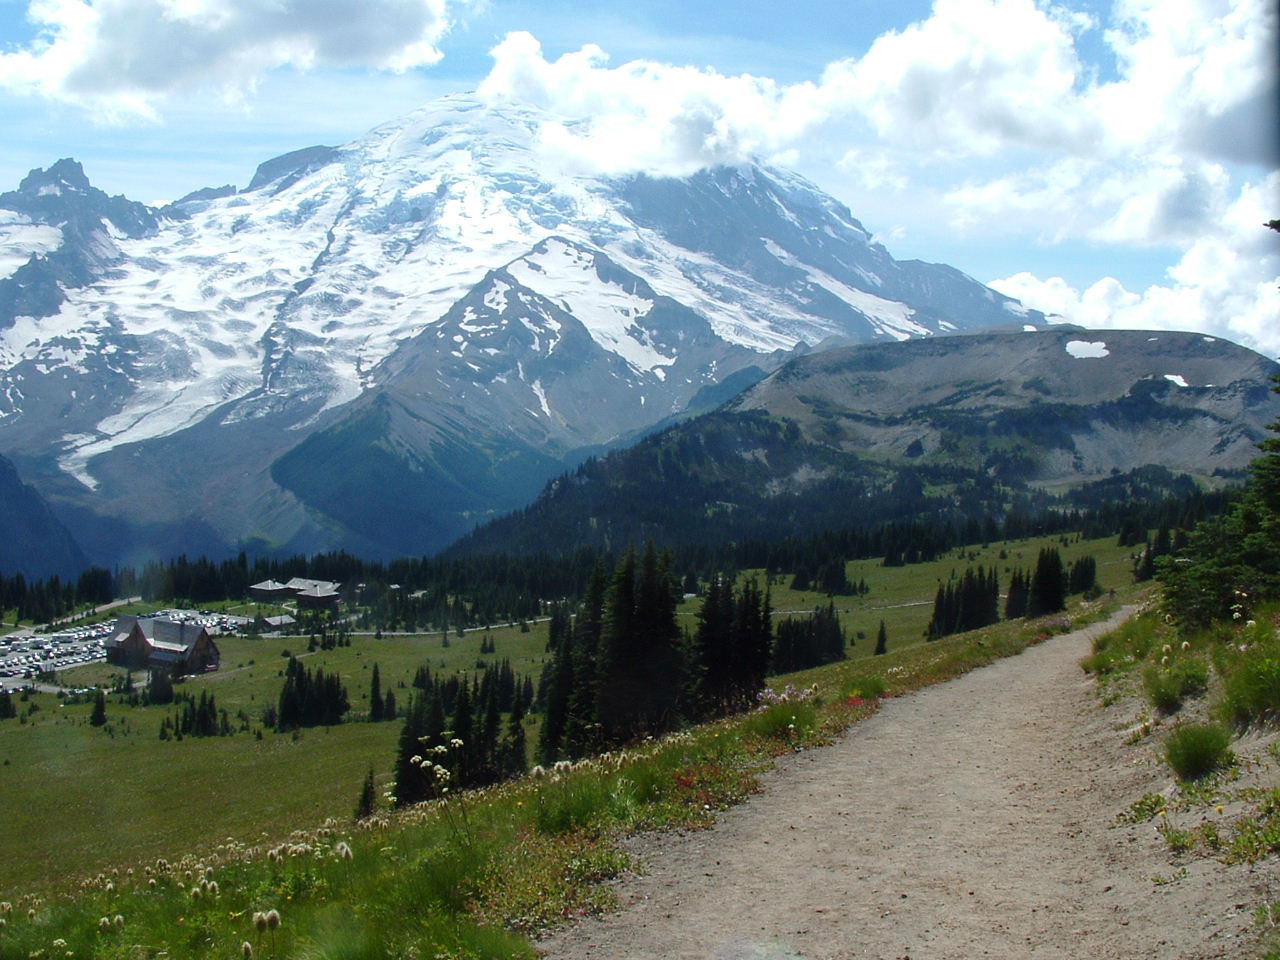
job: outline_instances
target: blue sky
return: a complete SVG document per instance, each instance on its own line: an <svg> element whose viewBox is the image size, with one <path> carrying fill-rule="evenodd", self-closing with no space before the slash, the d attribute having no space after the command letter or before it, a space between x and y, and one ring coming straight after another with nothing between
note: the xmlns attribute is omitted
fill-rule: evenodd
<svg viewBox="0 0 1280 960"><path fill-rule="evenodd" d="M438 95L464 90L540 103L558 115L590 119L599 134L560 143L603 171L686 172L700 164L756 157L795 168L841 199L898 256L947 262L1029 303L1092 326L1202 329L1280 356L1280 237L1260 225L1280 215L1280 136L1276 120L1276 6L1272 0L794 0L789 2L489 0L39 0L0 0L0 110L7 134L0 155L0 189L13 188L28 169L74 155L97 186L148 202L164 202L204 185L246 184L259 161L313 143L339 144Z"/></svg>

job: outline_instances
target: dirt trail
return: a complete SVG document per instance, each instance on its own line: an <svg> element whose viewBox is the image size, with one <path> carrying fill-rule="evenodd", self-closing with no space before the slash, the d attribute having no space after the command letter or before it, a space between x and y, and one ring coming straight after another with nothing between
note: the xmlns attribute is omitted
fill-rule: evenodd
<svg viewBox="0 0 1280 960"><path fill-rule="evenodd" d="M951 682L888 701L877 715L854 727L839 744L790 757L766 777L766 792L728 813L708 832L643 838L636 846L647 871L620 884L621 912L555 932L539 945L554 960L685 958L701 960L783 960L789 958L956 960L975 958L1243 958L1251 908L1276 881L1275 866L1226 868L1212 860L1190 861L1184 878L1158 885L1151 878L1176 873L1151 824L1113 827L1115 816L1138 797L1167 783L1167 777L1123 744L1078 665L1102 624L1057 638Z"/></svg>

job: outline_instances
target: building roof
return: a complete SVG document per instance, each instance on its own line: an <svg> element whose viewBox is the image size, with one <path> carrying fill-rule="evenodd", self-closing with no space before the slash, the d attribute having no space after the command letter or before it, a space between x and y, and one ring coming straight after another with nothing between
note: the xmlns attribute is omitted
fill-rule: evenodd
<svg viewBox="0 0 1280 960"><path fill-rule="evenodd" d="M140 617L133 615L118 616L112 635L105 642L105 646L119 646L131 635L136 627L144 638L157 650L166 649L186 654L203 635L208 636L208 630L203 626L192 623L183 623L161 618Z"/></svg>
<svg viewBox="0 0 1280 960"><path fill-rule="evenodd" d="M289 589L289 585L278 582L273 579L269 579L252 585L248 589L266 592L281 592Z"/></svg>
<svg viewBox="0 0 1280 960"><path fill-rule="evenodd" d="M336 582L323 580L316 580L294 577L285 585L288 589L293 590L299 594L305 594L309 596L326 596L338 593L340 584Z"/></svg>

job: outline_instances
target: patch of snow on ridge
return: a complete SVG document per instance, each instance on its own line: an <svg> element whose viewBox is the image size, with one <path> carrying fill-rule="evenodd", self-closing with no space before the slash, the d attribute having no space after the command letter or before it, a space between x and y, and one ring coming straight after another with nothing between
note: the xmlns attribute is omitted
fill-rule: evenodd
<svg viewBox="0 0 1280 960"><path fill-rule="evenodd" d="M505 311L507 304L506 294L509 288L508 285L499 280L495 280L491 289L484 295L484 302L486 306L500 314Z"/></svg>
<svg viewBox="0 0 1280 960"><path fill-rule="evenodd" d="M670 365L676 359L662 355L649 344L640 341L630 331L637 319L647 315L653 306L652 301L632 294L618 285L600 280L593 254L557 238L546 241L545 251L521 258L508 266L508 271L518 282L561 306L564 310L582 322L593 339L603 348L620 356L637 370L652 371L655 367Z"/></svg>
<svg viewBox="0 0 1280 960"><path fill-rule="evenodd" d="M541 384L540 380L535 380L530 386L538 399L543 414L547 416L551 416L551 411L547 401L545 392Z"/></svg>
<svg viewBox="0 0 1280 960"><path fill-rule="evenodd" d="M1184 377L1180 375L1170 374L1166 374L1163 378L1181 387L1188 387L1188 383Z"/></svg>
<svg viewBox="0 0 1280 960"><path fill-rule="evenodd" d="M810 281L847 303L868 317L876 328L900 341L914 336L930 336L933 331L911 320L914 310L905 304L888 300L844 284L822 271L799 260L773 241L765 238L764 243L767 250L782 263L804 272Z"/></svg>
<svg viewBox="0 0 1280 960"><path fill-rule="evenodd" d="M1101 358L1110 355L1105 341L1091 341L1071 340L1065 346L1066 352L1071 356L1078 359L1089 358Z"/></svg>
<svg viewBox="0 0 1280 960"><path fill-rule="evenodd" d="M35 223L27 217L17 212L0 209L0 279L7 278L29 261L33 254L46 254L55 250L62 244L62 231L56 226Z"/></svg>

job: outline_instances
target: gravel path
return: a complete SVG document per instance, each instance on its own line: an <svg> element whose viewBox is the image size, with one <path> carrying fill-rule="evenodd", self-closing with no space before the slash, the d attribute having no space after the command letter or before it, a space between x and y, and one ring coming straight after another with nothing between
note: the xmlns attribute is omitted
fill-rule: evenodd
<svg viewBox="0 0 1280 960"><path fill-rule="evenodd" d="M1145 792L1167 785L1165 774L1124 744L1078 665L1094 635L1119 621L1126 611L1109 622L1068 634L950 682L893 700L831 747L795 755L765 777L766 792L725 814L711 831L642 838L636 845L646 873L620 883L621 912L554 932L539 945L554 960L626 960L630 958L696 958L700 960L782 960L788 958L962 960L973 958L1243 958L1251 908L1276 889L1276 866L1227 868L1213 860L1190 860L1184 878L1157 885L1151 878L1176 873L1151 824L1114 827L1115 816Z"/></svg>

